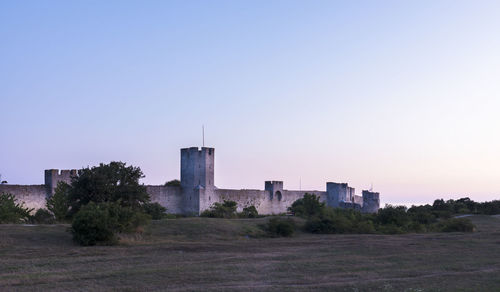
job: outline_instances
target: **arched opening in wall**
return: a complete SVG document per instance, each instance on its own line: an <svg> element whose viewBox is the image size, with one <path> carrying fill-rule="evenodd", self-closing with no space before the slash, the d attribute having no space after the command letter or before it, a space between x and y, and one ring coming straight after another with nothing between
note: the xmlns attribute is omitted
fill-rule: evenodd
<svg viewBox="0 0 500 292"><path fill-rule="evenodd" d="M282 200L282 193L279 191L277 191L276 194L277 199L280 201Z"/></svg>

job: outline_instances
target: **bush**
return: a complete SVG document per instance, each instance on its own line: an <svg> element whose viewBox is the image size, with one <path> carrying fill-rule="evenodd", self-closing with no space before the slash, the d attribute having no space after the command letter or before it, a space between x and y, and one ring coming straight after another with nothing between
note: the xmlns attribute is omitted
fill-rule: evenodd
<svg viewBox="0 0 500 292"><path fill-rule="evenodd" d="M136 231L141 226L145 224L149 221L150 217L143 213L138 212L131 208L123 207L118 203L106 203L96 204L92 202L82 207L75 215L71 229L72 234L75 241L84 246L100 244L105 245L112 245L118 242L117 234L119 233Z"/></svg>
<svg viewBox="0 0 500 292"><path fill-rule="evenodd" d="M69 198L70 185L64 182L59 182L56 188L54 193L51 197L46 199L46 207L53 215L58 222L63 222L68 219L69 207L70 207Z"/></svg>
<svg viewBox="0 0 500 292"><path fill-rule="evenodd" d="M243 211L237 215L242 218L257 218L258 216L258 212L255 206L251 205L253 206L251 206L243 208Z"/></svg>
<svg viewBox="0 0 500 292"><path fill-rule="evenodd" d="M475 227L469 219L463 218L451 218L453 219L449 219L439 222L437 225L437 231L444 232L473 232L475 229Z"/></svg>
<svg viewBox="0 0 500 292"><path fill-rule="evenodd" d="M143 206L144 212L152 217L153 220L160 220L166 217L166 213L167 209L158 203L154 202L156 203L145 203Z"/></svg>
<svg viewBox="0 0 500 292"><path fill-rule="evenodd" d="M29 208L25 208L23 203L17 203L17 201L13 195L8 193L2 193L0 196L0 224L11 223L15 224L20 223L27 223L30 219L30 213L34 210Z"/></svg>
<svg viewBox="0 0 500 292"><path fill-rule="evenodd" d="M300 217L307 218L312 216L319 215L323 211L325 207L325 203L318 202L320 198L313 194L306 193L302 198L295 201L289 209L290 212L295 213L293 214Z"/></svg>
<svg viewBox="0 0 500 292"><path fill-rule="evenodd" d="M30 221L35 224L54 224L56 221L56 219L52 213L45 209L38 209L34 216L33 215Z"/></svg>
<svg viewBox="0 0 500 292"><path fill-rule="evenodd" d="M223 200L225 201L223 203L219 203L217 202L213 204L210 208L210 209L203 211L200 216L205 217L220 218L224 218L228 219L237 217L236 211L237 207L237 203L234 201Z"/></svg>
<svg viewBox="0 0 500 292"><path fill-rule="evenodd" d="M293 235L295 231L295 223L289 218L285 219L278 217L272 217L268 222L268 223L263 226L263 228L270 236L275 237L289 237Z"/></svg>
<svg viewBox="0 0 500 292"><path fill-rule="evenodd" d="M356 232L356 227L360 220L361 213L357 211L337 208L325 208L321 213L316 216L309 218L305 225L305 229L310 232L313 233L331 234L336 233L352 233ZM361 226L364 227L369 228L365 226Z"/></svg>

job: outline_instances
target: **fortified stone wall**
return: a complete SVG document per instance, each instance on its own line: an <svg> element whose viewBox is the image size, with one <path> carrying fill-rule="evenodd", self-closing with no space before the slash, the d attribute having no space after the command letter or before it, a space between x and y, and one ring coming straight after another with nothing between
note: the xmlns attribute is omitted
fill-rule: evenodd
<svg viewBox="0 0 500 292"><path fill-rule="evenodd" d="M365 212L376 212L380 206L379 193L364 191L362 197L355 195L355 189L350 187L345 183L327 182L326 192L306 190L296 191L283 190L283 181L265 181L265 190L241 190L217 189L214 184L214 173L215 149L207 147L193 147L181 149L181 187L147 185L146 188L153 202L157 202L166 208L169 213L192 215L197 215L209 208L216 202L227 200L237 201L239 212L245 207L254 205L260 214L277 214L286 212L293 202L303 197L306 192L319 196L321 201L332 207L337 207L361 209ZM10 192L20 201L24 202L27 207L38 209L45 207L45 197L52 195L59 181L70 182L72 176L77 175L77 170L63 170L51 169L45 171L45 185L0 185L0 192Z"/></svg>
<svg viewBox="0 0 500 292"><path fill-rule="evenodd" d="M174 186L152 185L146 185L146 189L151 198L151 201L158 203L163 206L167 208L168 213L178 214L182 214L184 210L182 209L183 199L181 189L179 186Z"/></svg>
<svg viewBox="0 0 500 292"><path fill-rule="evenodd" d="M8 193L13 194L19 203L23 202L25 207L35 209L35 211L41 208L45 208L47 194L45 185L20 185L0 184L0 193Z"/></svg>
<svg viewBox="0 0 500 292"><path fill-rule="evenodd" d="M215 189L213 197L208 198L208 201L203 204L204 209L208 209L214 202L222 202L225 200L231 200L237 202L238 206L237 211L241 212L244 207L255 206L259 214L274 214L285 213L290 206L298 199L302 198L306 192L319 196L321 201L326 201L326 192L318 191L293 191L283 190L277 191L278 193L273 194L269 191L263 190L252 190L244 189L240 190L222 189Z"/></svg>

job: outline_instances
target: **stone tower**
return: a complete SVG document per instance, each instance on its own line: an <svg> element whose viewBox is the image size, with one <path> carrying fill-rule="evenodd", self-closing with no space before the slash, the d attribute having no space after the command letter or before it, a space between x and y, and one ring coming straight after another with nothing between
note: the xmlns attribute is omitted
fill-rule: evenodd
<svg viewBox="0 0 500 292"><path fill-rule="evenodd" d="M340 202L353 202L355 193L355 188L349 187L347 183L341 183L327 182L327 205L334 207L340 207Z"/></svg>
<svg viewBox="0 0 500 292"><path fill-rule="evenodd" d="M283 181L265 181L265 190L268 191L269 191L269 199L272 201L276 199L276 200L281 201L282 199L283 185Z"/></svg>
<svg viewBox="0 0 500 292"><path fill-rule="evenodd" d="M363 202L362 211L366 213L376 213L378 210L380 206L380 196L378 192L373 192L365 190L363 190L362 193Z"/></svg>
<svg viewBox="0 0 500 292"><path fill-rule="evenodd" d="M50 170L45 170L45 183L47 194L47 196L51 196L54 192L55 188L57 187L57 183L61 181L65 182L69 184L71 183L71 177L76 176L77 174L77 170L61 170L60 173L58 169L48 169Z"/></svg>
<svg viewBox="0 0 500 292"><path fill-rule="evenodd" d="M197 147L186 148L181 149L181 186L183 197L183 208L186 214L199 214L202 209L207 208L205 206L210 199L214 189L214 172L215 150L214 148L202 147L201 150Z"/></svg>

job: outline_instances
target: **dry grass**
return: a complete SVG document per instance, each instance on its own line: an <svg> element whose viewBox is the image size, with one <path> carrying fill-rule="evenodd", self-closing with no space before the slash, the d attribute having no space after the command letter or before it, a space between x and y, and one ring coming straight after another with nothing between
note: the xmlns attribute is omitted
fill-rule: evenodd
<svg viewBox="0 0 500 292"><path fill-rule="evenodd" d="M500 291L500 218L484 216L471 217L479 230L471 234L458 233L393 235L314 235L299 233L294 238L263 238L257 225L267 219L232 220L201 218L188 218L154 222L142 235L124 237L120 246L108 247L81 247L73 244L66 225L38 226L0 225L0 290L54 290L63 291L96 290L118 290L135 291L144 290L199 291L241 290L246 291L314 291L318 290L331 291Z"/></svg>

